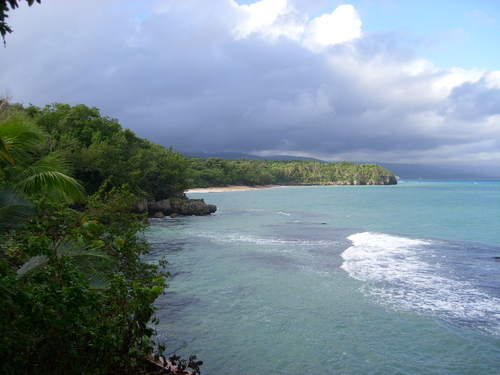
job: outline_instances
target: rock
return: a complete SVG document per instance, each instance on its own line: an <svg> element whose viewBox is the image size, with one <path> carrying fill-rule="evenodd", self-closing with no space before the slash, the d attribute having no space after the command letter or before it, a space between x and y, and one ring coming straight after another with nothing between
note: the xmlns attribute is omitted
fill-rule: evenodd
<svg viewBox="0 0 500 375"><path fill-rule="evenodd" d="M158 210L164 213L165 214L171 214L173 211L171 204L169 199L164 199L166 200L158 201L157 204Z"/></svg>
<svg viewBox="0 0 500 375"><path fill-rule="evenodd" d="M170 199L170 204L172 208L172 212L179 213L177 214L181 213L182 205L187 199Z"/></svg>
<svg viewBox="0 0 500 375"><path fill-rule="evenodd" d="M144 199L139 202L137 202L134 208L134 213L142 214L150 212L148 210L148 201L145 199Z"/></svg>
<svg viewBox="0 0 500 375"><path fill-rule="evenodd" d="M193 199L174 198L158 201L148 200L143 200L137 203L134 208L134 212L139 213L147 213L151 216L156 217L163 217L167 215L174 217L180 214L183 215L207 215L216 212L217 208L215 205L206 204L203 199Z"/></svg>
<svg viewBox="0 0 500 375"><path fill-rule="evenodd" d="M156 201L149 201L147 202L148 206L148 211L146 211L150 214L153 214L159 211L158 206Z"/></svg>
<svg viewBox="0 0 500 375"><path fill-rule="evenodd" d="M216 211L216 207L213 205L207 205L203 199L191 199L186 202L182 204L180 213L184 215L206 215L212 213Z"/></svg>
<svg viewBox="0 0 500 375"><path fill-rule="evenodd" d="M164 218L165 216L162 212L158 211L160 212L156 212L153 216L156 218Z"/></svg>

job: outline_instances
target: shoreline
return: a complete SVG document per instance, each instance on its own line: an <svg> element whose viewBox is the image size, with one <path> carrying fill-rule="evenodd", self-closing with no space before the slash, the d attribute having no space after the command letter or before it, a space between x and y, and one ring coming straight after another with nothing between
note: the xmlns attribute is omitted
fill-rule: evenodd
<svg viewBox="0 0 500 375"><path fill-rule="evenodd" d="M220 187L198 188L189 189L185 192L186 194L191 193L205 193L226 192L242 191L255 190L272 188L281 187L281 185L259 185L255 186L239 185L228 185L230 186Z"/></svg>

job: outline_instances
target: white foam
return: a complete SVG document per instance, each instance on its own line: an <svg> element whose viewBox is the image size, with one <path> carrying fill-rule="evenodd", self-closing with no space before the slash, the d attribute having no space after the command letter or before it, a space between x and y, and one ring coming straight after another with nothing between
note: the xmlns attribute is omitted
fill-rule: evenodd
<svg viewBox="0 0 500 375"><path fill-rule="evenodd" d="M265 245L286 245L296 247L322 247L335 245L337 243L332 240L310 240L288 239L272 237L262 237L250 235L246 235L237 233L223 234L219 234L215 235L207 232L208 233L203 233L203 236L219 242L228 243L234 243L263 245L264 246L262 250L266 250Z"/></svg>
<svg viewBox="0 0 500 375"><path fill-rule="evenodd" d="M435 313L450 319L458 319L474 322L482 321L494 325L498 328L500 324L500 299L488 295L478 289L468 281L459 280L455 275L451 274L438 263L432 263L426 260L433 250L435 243L421 240L376 233L364 232L347 237L354 243L342 255L344 262L341 267L354 278L364 282L364 291L375 298L379 303L392 306L399 309L425 311Z"/></svg>

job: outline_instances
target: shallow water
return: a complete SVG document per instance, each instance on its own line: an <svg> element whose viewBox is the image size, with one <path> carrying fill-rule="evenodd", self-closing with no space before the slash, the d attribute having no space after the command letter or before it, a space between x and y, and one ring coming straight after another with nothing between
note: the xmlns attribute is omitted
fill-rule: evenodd
<svg viewBox="0 0 500 375"><path fill-rule="evenodd" d="M217 213L211 216L153 220L147 235L153 246L149 261L164 257L170 262L170 287L157 303L161 324L158 328L159 338L166 342L169 353L194 354L204 361L202 374L311 374L320 372L330 374L500 374L500 261L494 257L500 256L500 182L409 182L393 186L358 186L290 187L219 193L189 193L190 198L200 198L219 207Z"/></svg>

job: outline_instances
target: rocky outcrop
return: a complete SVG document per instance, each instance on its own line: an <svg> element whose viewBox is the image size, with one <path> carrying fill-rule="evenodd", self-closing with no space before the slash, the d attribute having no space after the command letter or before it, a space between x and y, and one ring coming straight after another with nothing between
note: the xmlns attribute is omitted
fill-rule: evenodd
<svg viewBox="0 0 500 375"><path fill-rule="evenodd" d="M146 213L153 217L160 217L176 215L207 215L216 212L217 208L215 205L206 204L203 199L187 199L173 198L159 201L145 200L145 199L137 203L135 209L136 213Z"/></svg>
<svg viewBox="0 0 500 375"><path fill-rule="evenodd" d="M397 183L397 179L395 175L387 175L385 176L379 176L378 178L374 179L370 179L367 183L367 185L396 185Z"/></svg>
<svg viewBox="0 0 500 375"><path fill-rule="evenodd" d="M205 215L210 214L216 212L217 209L215 205L211 205L204 203L203 199L190 199L181 205L181 215Z"/></svg>

